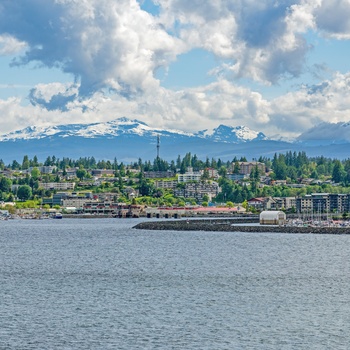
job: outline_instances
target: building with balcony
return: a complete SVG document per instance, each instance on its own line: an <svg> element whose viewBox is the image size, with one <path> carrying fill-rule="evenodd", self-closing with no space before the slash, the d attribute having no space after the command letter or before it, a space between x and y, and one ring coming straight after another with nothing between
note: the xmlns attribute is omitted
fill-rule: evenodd
<svg viewBox="0 0 350 350"><path fill-rule="evenodd" d="M186 173L178 175L178 182L181 183L185 183L191 181L200 181L202 176L203 175L199 172L186 172Z"/></svg>
<svg viewBox="0 0 350 350"><path fill-rule="evenodd" d="M178 181L176 180L157 180L154 182L154 186L157 188L168 189L175 189L178 183Z"/></svg>
<svg viewBox="0 0 350 350"><path fill-rule="evenodd" d="M184 188L176 188L174 191L175 196L177 196L187 198L194 198L199 201L202 201L204 195L207 195L209 198L209 200L216 196L220 193L221 189L217 183L215 182L198 182L194 183L186 183Z"/></svg>
<svg viewBox="0 0 350 350"><path fill-rule="evenodd" d="M249 175L255 167L257 167L261 175L264 175L266 171L265 172L266 168L265 164L260 162L253 161L251 162L239 162L239 172L240 174ZM232 169L234 168L234 164L232 164Z"/></svg>
<svg viewBox="0 0 350 350"><path fill-rule="evenodd" d="M47 190L70 190L74 190L75 186L75 183L73 182L49 182L47 183L43 182L39 182L39 187L44 189Z"/></svg>
<svg viewBox="0 0 350 350"><path fill-rule="evenodd" d="M145 171L143 174L146 179L149 178L171 178L175 176L175 173L172 171Z"/></svg>
<svg viewBox="0 0 350 350"><path fill-rule="evenodd" d="M350 211L350 194L340 194L318 193L314 193L301 197L296 197L296 208L298 212L311 212L318 213L335 212L342 213Z"/></svg>

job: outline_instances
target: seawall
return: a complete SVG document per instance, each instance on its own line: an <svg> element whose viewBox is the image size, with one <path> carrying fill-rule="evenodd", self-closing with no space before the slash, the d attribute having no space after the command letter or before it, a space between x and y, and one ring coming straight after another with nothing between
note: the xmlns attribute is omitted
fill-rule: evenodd
<svg viewBox="0 0 350 350"><path fill-rule="evenodd" d="M291 233L314 234L350 234L350 228L336 227L302 227L278 226L242 225L235 220L221 219L223 220L179 220L142 222L133 227L136 229L155 230L189 231L203 231L238 232L247 232L276 233ZM244 221L245 225L248 221Z"/></svg>

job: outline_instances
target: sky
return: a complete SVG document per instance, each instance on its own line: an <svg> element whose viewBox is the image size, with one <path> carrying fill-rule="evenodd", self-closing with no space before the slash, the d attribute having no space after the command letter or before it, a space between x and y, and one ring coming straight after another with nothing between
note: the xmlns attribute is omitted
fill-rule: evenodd
<svg viewBox="0 0 350 350"><path fill-rule="evenodd" d="M140 120L153 127L183 130L188 132L214 128L221 124L232 126L244 125L256 131L262 131L269 137L282 140L293 139L307 130L322 125L322 133L338 128L340 122L350 122L350 0L152 0L0 0L0 134L32 126L103 122L122 117Z"/></svg>

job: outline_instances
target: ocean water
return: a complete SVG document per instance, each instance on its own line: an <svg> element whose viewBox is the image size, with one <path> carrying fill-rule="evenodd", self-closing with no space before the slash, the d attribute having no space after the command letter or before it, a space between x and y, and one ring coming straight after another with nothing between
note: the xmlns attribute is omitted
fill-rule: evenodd
<svg viewBox="0 0 350 350"><path fill-rule="evenodd" d="M284 234L140 231L131 229L139 219L64 219L60 220L18 220L0 222L0 349L209 349L348 349L350 345L350 265L350 236Z"/></svg>

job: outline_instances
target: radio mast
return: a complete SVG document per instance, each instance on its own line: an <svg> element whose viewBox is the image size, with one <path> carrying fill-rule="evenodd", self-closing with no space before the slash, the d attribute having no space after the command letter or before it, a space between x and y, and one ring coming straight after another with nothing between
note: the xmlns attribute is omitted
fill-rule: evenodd
<svg viewBox="0 0 350 350"><path fill-rule="evenodd" d="M160 145L160 136L158 133L157 138L157 159L159 159Z"/></svg>

